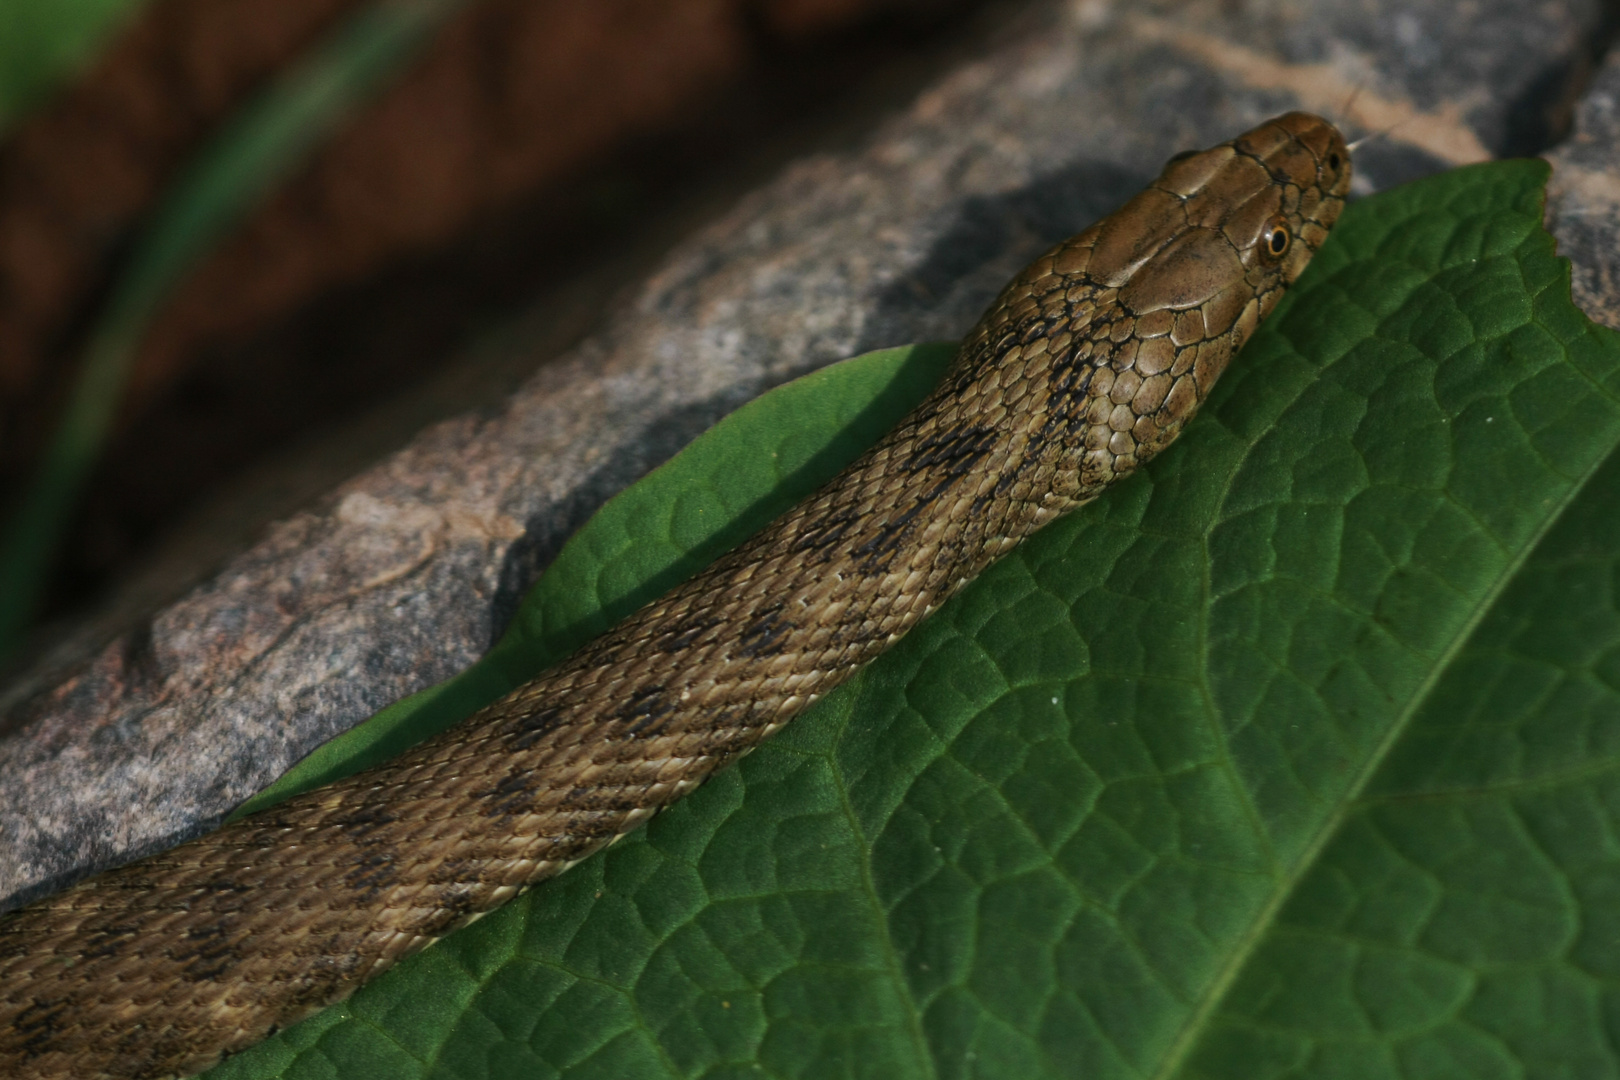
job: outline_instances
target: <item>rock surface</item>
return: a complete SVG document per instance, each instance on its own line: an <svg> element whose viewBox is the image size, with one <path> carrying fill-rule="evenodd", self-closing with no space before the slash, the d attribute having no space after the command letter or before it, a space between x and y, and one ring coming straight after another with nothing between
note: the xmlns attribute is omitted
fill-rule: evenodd
<svg viewBox="0 0 1620 1080"><path fill-rule="evenodd" d="M1001 35L848 154L808 156L677 248L607 321L608 328L539 373L499 410L445 422L285 523L209 581L22 707L0 747L0 905L10 906L83 874L199 833L322 741L399 697L446 678L487 650L526 587L591 510L743 400L794 376L869 348L962 335L1004 281L1043 247L1113 209L1180 149L1211 144L1287 108L1307 108L1339 119L1351 135L1386 131L1357 153L1360 192L1457 165L1544 148L1558 136L1606 23L1598 3L1553 0L1531 20L1510 0L1482 0L1461 20L1452 4L1303 0L1243 8L1216 0L1147 4L1086 0L1032 4ZM1612 229L1616 74L1606 67L1580 111L1583 135L1560 153L1559 236L1577 262L1578 298L1613 320L1613 241L1592 230L1601 206Z"/></svg>
<svg viewBox="0 0 1620 1080"><path fill-rule="evenodd" d="M1558 241L1559 252L1572 262L1572 292L1575 302L1596 321L1620 330L1620 151L1620 56L1611 56L1598 70L1578 107L1573 135L1546 156L1555 169L1548 187L1547 225Z"/></svg>

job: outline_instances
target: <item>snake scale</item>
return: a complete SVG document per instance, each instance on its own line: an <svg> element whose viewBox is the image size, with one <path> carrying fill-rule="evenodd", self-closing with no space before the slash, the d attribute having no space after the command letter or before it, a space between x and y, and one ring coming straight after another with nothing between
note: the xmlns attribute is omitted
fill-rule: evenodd
<svg viewBox="0 0 1620 1080"><path fill-rule="evenodd" d="M1291 112L1215 148L1174 157L1157 180L1113 214L1043 254L1004 290L965 341L940 386L872 450L752 539L546 673L388 764L293 798L184 845L87 880L0 918L0 1075L14 1079L185 1076L352 992L395 962L622 836L765 738L874 657L1033 530L1092 499L1162 450L1191 418L1230 359L1309 261L1340 213L1350 182L1349 150L1331 123Z"/></svg>

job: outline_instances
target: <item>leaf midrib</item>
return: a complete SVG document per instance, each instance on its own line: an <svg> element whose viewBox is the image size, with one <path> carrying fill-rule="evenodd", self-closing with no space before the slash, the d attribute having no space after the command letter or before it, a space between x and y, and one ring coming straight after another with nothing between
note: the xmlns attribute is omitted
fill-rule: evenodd
<svg viewBox="0 0 1620 1080"><path fill-rule="evenodd" d="M1440 653L1343 794L1276 885L1178 1033L1159 1069L1151 1074L1150 1080L1169 1080L1180 1071L1206 1025L1261 942L1280 909L1353 810L1360 808L1365 788L1442 677L1536 549L1620 446L1620 438L1614 438L1605 452L1598 455L1503 565L1498 575ZM1579 374L1612 404L1620 404L1614 395L1583 371ZM1201 637L1208 625L1208 607L1203 612ZM1295 402L1303 389L1296 390Z"/></svg>
<svg viewBox="0 0 1620 1080"><path fill-rule="evenodd" d="M930 1080L939 1080L938 1069L923 1027L918 1003L905 977L904 970L893 936L891 923L873 877L872 845L852 801L847 778L832 751L823 751L821 755L827 766L832 785L837 794L839 808L850 830L855 849L861 853L857 859L862 894L869 901L871 914L883 955L884 968L905 1016L907 1029L922 1074ZM834 744L848 727L853 711L846 708Z"/></svg>

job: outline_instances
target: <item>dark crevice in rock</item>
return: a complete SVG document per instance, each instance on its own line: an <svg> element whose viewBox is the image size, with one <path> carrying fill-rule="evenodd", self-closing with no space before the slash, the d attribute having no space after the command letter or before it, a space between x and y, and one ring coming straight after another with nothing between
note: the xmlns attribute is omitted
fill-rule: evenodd
<svg viewBox="0 0 1620 1080"><path fill-rule="evenodd" d="M1507 103L1501 137L1490 149L1499 158L1536 156L1564 142L1573 130L1577 106L1591 85L1596 72L1620 33L1620 5L1611 1L1604 5L1597 29L1572 54L1544 65L1521 92Z"/></svg>
<svg viewBox="0 0 1620 1080"><path fill-rule="evenodd" d="M1000 194L967 199L915 267L877 295L872 305L872 317L861 339L861 351L893 345L920 324L949 325L959 337L967 332L1010 278L1041 251L1093 224L1139 191L1152 178L1108 161L1080 160L1020 188Z"/></svg>
<svg viewBox="0 0 1620 1080"><path fill-rule="evenodd" d="M662 414L658 422L623 440L618 451L582 478L563 499L528 516L524 534L510 545L500 565L497 590L491 600L492 645L506 632L528 590L557 556L568 539L613 496L674 456L705 430L755 394L733 391Z"/></svg>
<svg viewBox="0 0 1620 1080"><path fill-rule="evenodd" d="M1402 184L1447 171L1454 166L1441 157L1428 152L1417 146L1391 138L1374 138L1356 150L1354 165L1357 189L1364 187L1369 191L1384 191Z"/></svg>

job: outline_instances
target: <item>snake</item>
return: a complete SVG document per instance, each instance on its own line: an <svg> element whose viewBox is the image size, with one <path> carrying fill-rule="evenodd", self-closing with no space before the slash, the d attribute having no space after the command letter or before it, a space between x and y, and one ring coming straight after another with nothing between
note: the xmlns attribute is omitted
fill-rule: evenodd
<svg viewBox="0 0 1620 1080"><path fill-rule="evenodd" d="M1129 476L1177 438L1234 356L1324 243L1350 191L1350 150L1329 120L1292 111L1211 149L1175 155L1151 184L1101 221L1041 254L997 296L933 389L898 425L832 480L732 551L533 680L391 761L255 813L180 846L103 873L0 917L0 1075L21 1080L170 1077L193 1074L350 993L397 962L623 836L769 736L878 655L1026 536Z"/></svg>

